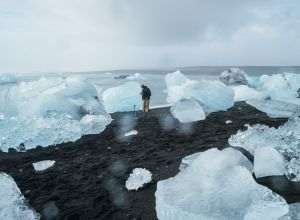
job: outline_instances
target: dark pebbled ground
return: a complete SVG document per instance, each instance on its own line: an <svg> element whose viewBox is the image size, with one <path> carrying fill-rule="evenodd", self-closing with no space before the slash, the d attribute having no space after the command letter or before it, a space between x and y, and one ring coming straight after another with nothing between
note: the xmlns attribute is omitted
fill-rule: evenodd
<svg viewBox="0 0 300 220"><path fill-rule="evenodd" d="M195 123L184 127L170 116L168 108L153 110L145 116L141 111L136 114L137 119L133 121L134 128L140 133L130 139L120 138L120 134L125 133L120 128L125 118L134 118L134 113L116 113L111 116L115 119L101 134L85 136L73 143L67 143L45 148L38 148L22 153L0 153L0 170L10 174L15 180L24 195L32 206L46 219L51 215L45 210L52 210L58 208L58 213L55 219L68 219L72 220L81 219L156 219L155 206L155 198L156 182L176 175L182 158L188 155L214 147L222 148L228 146L227 141L229 137L240 129L245 129L244 125L260 123L275 127L284 123L287 119L272 119L250 106L242 102L225 112L212 113L204 121ZM142 167L151 171L153 175L153 181L143 189L135 192L125 190L125 182L132 169L137 167ZM275 185L269 178L260 180L261 184L270 185L291 202L300 201L300 189L298 183L291 188L290 182L285 180L285 190ZM56 161L55 166L41 173L35 173L32 166L33 162L50 159ZM232 124L225 124L225 120L232 120ZM127 126L126 131L132 128ZM165 120L169 123L161 123ZM283 180L279 178L279 182Z"/></svg>

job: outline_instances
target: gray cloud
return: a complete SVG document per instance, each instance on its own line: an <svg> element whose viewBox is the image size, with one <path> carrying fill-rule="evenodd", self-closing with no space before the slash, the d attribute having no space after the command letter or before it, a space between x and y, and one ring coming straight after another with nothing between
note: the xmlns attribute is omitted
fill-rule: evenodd
<svg viewBox="0 0 300 220"><path fill-rule="evenodd" d="M271 65L275 64L284 65L299 64L300 38L300 5L298 0L242 0L187 0L183 1L163 0L84 0L23 0L0 1L0 47L2 55L0 61L0 72L31 71L79 71L118 68L132 68L193 65Z"/></svg>

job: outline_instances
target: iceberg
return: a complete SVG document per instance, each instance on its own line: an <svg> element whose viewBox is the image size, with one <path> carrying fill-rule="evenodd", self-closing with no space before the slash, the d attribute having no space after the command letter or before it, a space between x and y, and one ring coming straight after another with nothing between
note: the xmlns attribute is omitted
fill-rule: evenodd
<svg viewBox="0 0 300 220"><path fill-rule="evenodd" d="M174 177L157 182L157 190L155 194L156 200L156 211L158 219L163 220L182 220L186 219L193 220L229 220L238 220L242 219L247 220L261 219L270 220L278 219L288 213L288 205L284 199L267 188L256 183L252 176L250 171L251 165L247 158L238 151L230 148L221 151L217 149L212 149L199 153L184 158L180 167L180 172Z"/></svg>
<svg viewBox="0 0 300 220"><path fill-rule="evenodd" d="M146 184L152 181L152 176L151 172L146 169L142 168L135 168L130 175L125 184L127 189L130 190L137 190L141 188Z"/></svg>
<svg viewBox="0 0 300 220"><path fill-rule="evenodd" d="M42 171L43 171L53 166L54 166L55 162L56 161L50 160L42 160L44 161L40 161L38 162L32 163L34 170L39 172Z"/></svg>
<svg viewBox="0 0 300 220"><path fill-rule="evenodd" d="M207 80L203 80L199 81L189 79L179 71L167 74L165 78L167 89L167 102L173 104L183 99L189 99L193 98L200 102L203 109L207 113L224 110L226 110L234 105L234 93L231 88L226 86L222 83L218 81Z"/></svg>
<svg viewBox="0 0 300 220"><path fill-rule="evenodd" d="M254 154L255 150L267 146L276 149L283 157L285 162L286 174L289 179L295 181L300 181L300 161L299 163L300 155L300 118L296 117L297 118L290 118L288 122L276 129L265 125L260 125L248 126L247 130L243 131L238 131L237 134L231 136L228 141L231 146L241 147L253 154Z"/></svg>
<svg viewBox="0 0 300 220"><path fill-rule="evenodd" d="M203 109L199 103L194 99L183 99L181 100L180 100L173 105L170 110L173 116L174 117L178 119L181 123L186 123L193 122L201 120L203 120L206 118L205 113Z"/></svg>
<svg viewBox="0 0 300 220"><path fill-rule="evenodd" d="M275 149L270 147L264 147L260 148L257 148L254 153L254 171L255 175L257 178L269 176L285 175L286 172L284 159L283 158L281 154Z"/></svg>
<svg viewBox="0 0 300 220"><path fill-rule="evenodd" d="M231 68L221 73L220 77L219 75L219 80L225 84L226 85L247 85L248 83L247 76L245 72L239 68Z"/></svg>
<svg viewBox="0 0 300 220"><path fill-rule="evenodd" d="M106 111L110 113L117 112L123 112L128 111L141 110L142 106L142 102L140 93L141 91L141 87L139 83L135 82L127 82L119 86L110 88L104 91L102 95L103 100Z"/></svg>
<svg viewBox="0 0 300 220"><path fill-rule="evenodd" d="M0 150L7 152L9 148L14 148L18 150L20 145L24 146L25 150L39 146L43 146L54 145L70 141L75 141L85 134L102 132L111 121L111 117L106 112L102 103L97 97L97 92L96 88L85 80L79 77L71 77L63 78L59 77L57 78L42 78L38 80L27 82L23 82L9 86L5 85L0 87L0 112L3 116L0 122ZM92 118L95 120L87 120L87 118Z"/></svg>
<svg viewBox="0 0 300 220"><path fill-rule="evenodd" d="M7 220L36 220L40 219L40 218L39 214L34 211L34 210L27 206L24 196L21 193L17 185L13 179L13 178L6 174L0 172L0 219Z"/></svg>

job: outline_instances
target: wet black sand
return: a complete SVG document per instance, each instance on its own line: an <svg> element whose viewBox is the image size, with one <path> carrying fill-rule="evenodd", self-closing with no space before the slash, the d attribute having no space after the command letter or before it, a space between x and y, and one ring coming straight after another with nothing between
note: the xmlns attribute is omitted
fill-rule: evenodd
<svg viewBox="0 0 300 220"><path fill-rule="evenodd" d="M176 175L181 159L188 155L214 147L222 148L228 146L227 141L229 137L240 129L245 129L244 125L260 123L275 127L283 124L287 119L271 119L263 113L244 103L237 103L234 107L225 112L211 113L205 121L195 123L184 127L171 117L168 108L152 110L149 114L145 115L139 111L136 115L136 122L134 128L140 133L130 139L120 138L120 128L124 117L135 117L134 113L116 113L111 116L115 119L101 134L84 136L78 141L45 148L39 148L23 153L0 153L0 171L4 171L12 176L29 202L38 212L44 214L43 218L49 217L47 210L52 209L52 213L58 212L55 219L68 219L72 220L83 219L156 219L154 194L156 189L156 182ZM298 184L291 183L282 177L272 179L268 178L259 179L261 183L272 187L290 202L300 201L300 189ZM153 182L138 192L125 190L125 182L132 169L138 167L146 168L153 173ZM56 161L55 166L41 173L35 173L31 163L47 159ZM232 120L232 124L226 124L225 120ZM169 121L163 124L162 121Z"/></svg>

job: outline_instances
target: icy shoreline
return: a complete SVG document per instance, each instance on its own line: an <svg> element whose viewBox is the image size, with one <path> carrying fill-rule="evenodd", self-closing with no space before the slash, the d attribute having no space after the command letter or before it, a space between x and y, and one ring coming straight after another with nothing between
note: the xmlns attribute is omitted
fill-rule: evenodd
<svg viewBox="0 0 300 220"><path fill-rule="evenodd" d="M148 217L156 219L154 196L157 181L169 178L176 175L182 158L207 149L226 146L229 137L240 129L244 129L245 124L263 124L273 127L277 127L285 123L286 119L276 119L270 118L245 103L237 103L234 107L224 112L211 113L204 121L193 123L188 133L175 119L173 125L166 130L162 126L162 118L172 119L168 108L153 109L145 118L141 112L136 113L137 120L134 128L140 132L128 140L120 141L118 134L119 122L125 116L134 116L133 112L112 114L113 121L102 134L84 136L73 143L62 144L45 148L32 149L27 152L19 153L0 153L0 168L14 177L20 189L36 211L42 214L45 204L54 203L59 210L59 217L79 217L87 219L108 218L126 219L139 218L143 219ZM144 189L134 192L128 191L125 187L125 183L131 172L135 167L143 167L151 171L153 175L153 181ZM290 191L279 191L281 195L289 202L300 202L299 194L300 190L296 183L291 186L289 181L285 182ZM38 175L33 171L32 163L40 160L56 160L56 165ZM278 185L271 188L278 190ZM233 122L229 124L225 124L229 120Z"/></svg>

